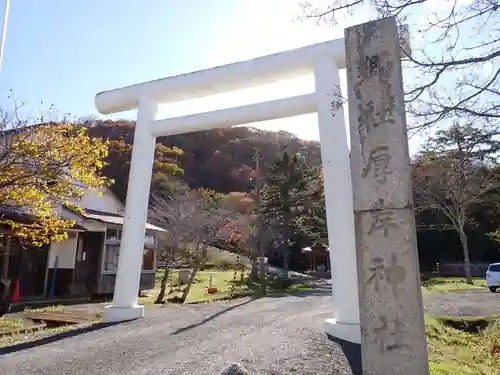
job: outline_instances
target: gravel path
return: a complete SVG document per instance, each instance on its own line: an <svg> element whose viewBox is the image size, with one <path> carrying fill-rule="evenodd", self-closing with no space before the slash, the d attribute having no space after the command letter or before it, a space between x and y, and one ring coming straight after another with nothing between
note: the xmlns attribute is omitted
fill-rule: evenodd
<svg viewBox="0 0 500 375"><path fill-rule="evenodd" d="M255 374L268 375L297 374L304 375L331 374L348 375L353 374L342 348L326 338L323 332L323 323L331 308L330 289L326 287L310 293L278 298L265 298L256 300L244 299L230 302L187 306L171 306L149 310L145 319L104 328L46 344L5 354L0 359L0 374L19 375L80 375L147 375L160 374L193 375L217 374L227 364L234 361L241 363Z"/></svg>
<svg viewBox="0 0 500 375"><path fill-rule="evenodd" d="M279 298L265 298L256 300L242 299L230 302L185 306L169 306L147 310L147 319L111 326L65 338L58 337L54 340L32 347L21 346L7 352L0 350L0 373L12 375L130 375L174 374L179 375L216 375L224 365L234 361L242 363L254 374L265 375L283 375L288 374L307 375L326 374L351 375L359 372L359 349L352 346L343 347L327 339L323 332L323 320L329 316L332 303L329 284L323 283L319 289ZM483 290L475 290L453 294L424 293L424 303L426 311L433 314L466 315L484 315L500 310L500 294L493 294Z"/></svg>
<svg viewBox="0 0 500 375"><path fill-rule="evenodd" d="M487 288L482 289L474 289L459 291L452 293L432 293L424 292L423 297L424 305L424 309L427 313L435 315L468 316L482 316L500 312L500 293L491 293Z"/></svg>

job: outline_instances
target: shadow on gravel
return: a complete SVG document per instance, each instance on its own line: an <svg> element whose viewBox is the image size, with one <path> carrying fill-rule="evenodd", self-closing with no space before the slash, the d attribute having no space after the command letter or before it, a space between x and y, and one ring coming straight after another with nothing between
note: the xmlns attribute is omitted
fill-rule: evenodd
<svg viewBox="0 0 500 375"><path fill-rule="evenodd" d="M246 301L229 307L204 319L201 321L176 330L172 333L172 335L176 335L186 331L197 327L204 324L213 319L214 319L219 316L232 310L248 304L260 298L261 297L255 297L248 300Z"/></svg>
<svg viewBox="0 0 500 375"><path fill-rule="evenodd" d="M362 368L361 349L361 345L348 342L331 336L327 334L328 337L331 341L339 346L343 352L351 368L353 375L362 375Z"/></svg>
<svg viewBox="0 0 500 375"><path fill-rule="evenodd" d="M88 326L80 328L71 329L71 330L44 337L27 342L24 342L1 348L0 349L0 355L3 355L25 350L44 345L59 341L63 339L76 336L90 332L96 331L101 329L126 322L119 322L117 323L98 323Z"/></svg>
<svg viewBox="0 0 500 375"><path fill-rule="evenodd" d="M309 290L301 290L297 291L289 292L290 295L302 297L315 296L330 296L332 295L332 291L331 287L326 288L322 287L314 287L313 289Z"/></svg>
<svg viewBox="0 0 500 375"><path fill-rule="evenodd" d="M268 292L265 296L267 298L279 298L287 296L301 297L320 296L331 296L332 292L331 286L326 286L320 285L322 286L314 286L308 290L286 291L272 291Z"/></svg>

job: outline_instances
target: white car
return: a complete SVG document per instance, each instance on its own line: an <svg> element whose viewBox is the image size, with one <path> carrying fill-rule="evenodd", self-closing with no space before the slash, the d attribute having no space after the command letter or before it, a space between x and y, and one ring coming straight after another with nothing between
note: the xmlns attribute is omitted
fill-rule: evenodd
<svg viewBox="0 0 500 375"><path fill-rule="evenodd" d="M492 263L494 264L490 264L487 270L486 275L487 286L492 293L496 292L497 288L500 288L500 263Z"/></svg>

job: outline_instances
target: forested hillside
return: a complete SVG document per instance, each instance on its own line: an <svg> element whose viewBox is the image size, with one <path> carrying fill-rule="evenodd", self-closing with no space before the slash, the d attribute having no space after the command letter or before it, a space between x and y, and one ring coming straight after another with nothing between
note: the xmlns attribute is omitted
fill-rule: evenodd
<svg viewBox="0 0 500 375"><path fill-rule="evenodd" d="M177 159L184 172L182 178L192 188L203 188L210 189L223 193L248 191L249 178L255 174L255 148L260 150L261 162L264 169L269 168L278 154L285 151L292 154L300 152L307 156L310 163L315 166L320 165L320 150L318 142L301 140L289 133L265 131L254 128L244 127L227 128L158 138L157 142L169 147L180 149L182 153L170 153L166 150L157 150L156 160L170 156ZM112 188L120 198L124 199L128 169L128 163L133 142L133 121L104 121L96 123L90 130L90 136L105 138L111 141L111 151L108 160L110 164L106 171L109 176L115 179L116 183Z"/></svg>
<svg viewBox="0 0 500 375"><path fill-rule="evenodd" d="M251 193L254 188L250 182L255 175L255 150L260 149L263 183L273 181L273 173L280 175L279 159L283 153L290 155L300 154L303 162L296 164L301 176L307 176L309 182L293 188L305 190L296 196L302 203L309 195L310 205L309 216L303 215L293 219L291 231L296 234L296 248L309 245L311 241L318 240L326 241L326 228L322 204L322 185L319 173L321 167L319 142L301 140L286 131L274 132L245 127L227 128L159 138L156 153L152 186L153 190L174 176L188 184L191 189L205 188L224 194L234 192ZM423 269L432 268L437 261L463 261L463 255L460 237L446 216L437 211L425 209L418 212L417 221L421 265ZM111 188L121 200L125 200L130 159L133 142L133 121L101 121L88 128L91 136L110 140L110 151L104 173L115 181ZM467 234L472 261L491 261L500 259L498 243L492 239L491 233L500 227L500 212L495 200L485 200L478 202L471 202L468 215L470 220L464 228ZM414 185L419 186L420 181L414 180Z"/></svg>

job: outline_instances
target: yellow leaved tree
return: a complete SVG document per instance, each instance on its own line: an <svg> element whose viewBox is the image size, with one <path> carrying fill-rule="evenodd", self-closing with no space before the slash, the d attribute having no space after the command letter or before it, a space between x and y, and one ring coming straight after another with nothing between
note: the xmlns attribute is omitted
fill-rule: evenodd
<svg viewBox="0 0 500 375"><path fill-rule="evenodd" d="M37 246L41 246L55 240L66 239L65 229L71 228L75 223L60 217L55 208L61 204L76 210L82 210L75 203L81 198L86 189L97 190L108 182L101 173L108 150L108 142L97 138L90 138L85 127L72 124L49 123L35 126L18 128L0 132L0 209L0 225L8 229L7 234Z"/></svg>

